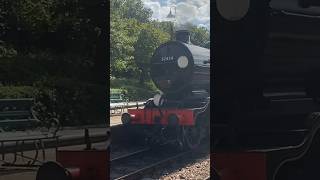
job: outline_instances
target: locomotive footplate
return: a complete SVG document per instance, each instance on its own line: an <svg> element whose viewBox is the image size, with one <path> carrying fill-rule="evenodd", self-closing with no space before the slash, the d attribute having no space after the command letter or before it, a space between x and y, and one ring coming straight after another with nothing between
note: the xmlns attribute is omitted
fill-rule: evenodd
<svg viewBox="0 0 320 180"><path fill-rule="evenodd" d="M313 179L320 179L320 175L318 171L318 163L320 159L319 151L320 149L320 113L312 113L308 119L312 122L308 131L300 143L294 145L278 146L274 146L254 148L228 149L229 150L216 149L212 155L213 162L213 166L216 170L220 180L290 180Z"/></svg>
<svg viewBox="0 0 320 180"><path fill-rule="evenodd" d="M128 119L122 118L123 124L130 123L128 124L136 125L140 125L138 124L145 125L174 125L172 126L179 125L191 126L195 125L194 114L195 109L183 109L155 108L150 108L146 109L128 109L128 115L129 115Z"/></svg>
<svg viewBox="0 0 320 180"><path fill-rule="evenodd" d="M137 129L145 135L145 139L148 145L155 145L171 143L176 144L178 148L187 148L192 149L198 147L201 142L209 133L208 126L209 128L209 121L206 117L208 103L204 107L198 108L158 108L132 109L128 109L128 113L122 114L122 123L133 128Z"/></svg>

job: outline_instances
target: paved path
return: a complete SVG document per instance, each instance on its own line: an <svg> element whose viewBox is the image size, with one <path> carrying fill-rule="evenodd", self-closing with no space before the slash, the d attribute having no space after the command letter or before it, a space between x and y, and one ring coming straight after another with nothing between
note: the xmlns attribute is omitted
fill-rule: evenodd
<svg viewBox="0 0 320 180"><path fill-rule="evenodd" d="M18 139L29 138L44 137L47 135L46 134L39 131L18 131L16 132L1 132L0 135L0 141L5 140ZM75 137L84 136L84 128L65 128L61 130L56 134L62 138L70 138ZM101 127L88 128L89 130L90 135L94 135L106 133L106 128L102 127L102 124Z"/></svg>
<svg viewBox="0 0 320 180"><path fill-rule="evenodd" d="M110 119L110 126L113 127L111 126L121 125L122 124L121 119L121 115L117 115L119 116L111 116Z"/></svg>

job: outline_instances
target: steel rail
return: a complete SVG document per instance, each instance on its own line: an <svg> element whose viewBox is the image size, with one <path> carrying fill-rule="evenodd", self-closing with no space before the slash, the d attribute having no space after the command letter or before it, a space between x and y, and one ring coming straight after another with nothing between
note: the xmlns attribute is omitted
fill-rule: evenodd
<svg viewBox="0 0 320 180"><path fill-rule="evenodd" d="M143 148L145 149L141 149L130 153L124 154L126 155L121 155L112 159L111 158L111 162L114 162L123 160L127 158L132 158L132 156L141 155L139 154L145 153L152 150L150 149L152 148Z"/></svg>
<svg viewBox="0 0 320 180"><path fill-rule="evenodd" d="M187 156L193 151L190 150L188 151L187 151L173 155L165 159L152 164L148 166L135 171L120 177L119 177L114 180L131 180L138 179L142 178L142 176L152 172L159 168L171 163L178 160L179 159L185 158Z"/></svg>

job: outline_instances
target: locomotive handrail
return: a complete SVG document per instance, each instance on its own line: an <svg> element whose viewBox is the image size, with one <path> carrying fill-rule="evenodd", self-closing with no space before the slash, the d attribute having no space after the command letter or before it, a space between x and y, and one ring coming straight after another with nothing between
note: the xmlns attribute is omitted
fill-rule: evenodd
<svg viewBox="0 0 320 180"><path fill-rule="evenodd" d="M299 17L314 18L320 18L320 14L317 12L303 11L295 9L296 10L291 9L275 7L272 7L272 8L271 12L274 13L282 13L284 15L295 16Z"/></svg>
<svg viewBox="0 0 320 180"><path fill-rule="evenodd" d="M289 162L295 161L303 157L310 149L310 148L314 142L313 140L316 135L319 131L320 127L320 113L316 112L313 113L312 112L308 118L310 122L309 132L299 144L290 146L280 147L268 149L254 149L247 151L250 152L263 152L272 150L274 152L282 153L282 157L281 158L277 158L275 164L278 164L273 168L272 180L275 180L277 174L280 168L285 164ZM282 152L287 150L291 150L291 152L289 153L284 153Z"/></svg>
<svg viewBox="0 0 320 180"><path fill-rule="evenodd" d="M316 113L312 113L308 118L314 121L312 122L311 123L310 132L308 133L304 139L299 145L293 146L292 145L291 149L295 149L294 155L287 155L281 163L276 167L272 177L273 180L275 179L277 173L282 165L289 162L297 160L304 156L310 149L310 148L314 142L313 139L316 135L318 132L320 128L319 114L318 112ZM281 149L277 150L280 151Z"/></svg>
<svg viewBox="0 0 320 180"><path fill-rule="evenodd" d="M316 18L320 18L320 15L311 15L299 12L290 11L286 10L281 10L282 13L286 15L298 16L301 17Z"/></svg>

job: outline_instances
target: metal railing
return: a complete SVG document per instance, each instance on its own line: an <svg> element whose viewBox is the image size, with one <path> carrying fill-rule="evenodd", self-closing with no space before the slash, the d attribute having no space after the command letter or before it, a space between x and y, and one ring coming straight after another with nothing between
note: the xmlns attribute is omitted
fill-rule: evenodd
<svg viewBox="0 0 320 180"><path fill-rule="evenodd" d="M110 115L119 115L125 112L129 108L139 108L144 106L145 101L137 101L135 102L130 102L114 103L110 103Z"/></svg>

